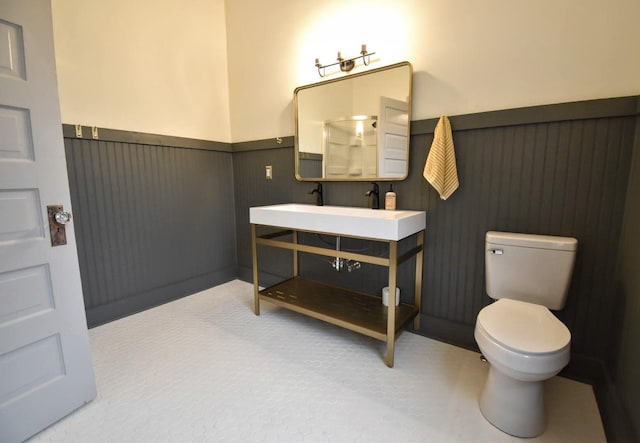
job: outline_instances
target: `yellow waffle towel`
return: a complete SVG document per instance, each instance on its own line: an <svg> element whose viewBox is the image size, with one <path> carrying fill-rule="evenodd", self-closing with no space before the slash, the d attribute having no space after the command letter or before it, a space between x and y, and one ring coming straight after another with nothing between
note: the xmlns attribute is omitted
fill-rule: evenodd
<svg viewBox="0 0 640 443"><path fill-rule="evenodd" d="M441 199L446 200L459 186L453 140L449 119L443 115L440 118L436 126L432 145L426 161L423 174L425 178L437 191L440 195Z"/></svg>

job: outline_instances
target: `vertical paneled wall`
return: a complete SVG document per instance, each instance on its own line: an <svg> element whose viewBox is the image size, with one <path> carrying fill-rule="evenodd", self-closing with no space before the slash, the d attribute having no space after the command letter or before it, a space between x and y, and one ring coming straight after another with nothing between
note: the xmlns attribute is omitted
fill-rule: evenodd
<svg viewBox="0 0 640 443"><path fill-rule="evenodd" d="M501 111L501 124L484 124L485 116L479 115L477 124L469 123L469 119L452 119L461 188L444 202L421 176L433 136L432 131L414 131L411 139L410 174L406 180L394 183L399 208L427 210L427 228L422 301L423 333L463 346L474 347L473 329L478 311L491 300L485 294L484 273L484 235L489 230L573 236L579 240L579 250L567 307L557 314L571 329L573 355L603 360L610 345L615 292L613 279L624 206L635 125L635 115L607 115L596 108L595 117L575 116L575 105L568 105L568 118L560 105L534 113L529 124L519 111ZM250 280L251 257L248 220L249 206L289 202L315 202L308 193L315 184L295 181L293 173L293 148L233 153L238 227L238 261L241 276ZM337 276L326 262L307 260L301 271L314 277L352 285L359 282L365 290L376 294L385 281L370 267L349 275ZM365 192L370 183L326 182L324 186L326 205L368 206ZM269 282L269 274L286 277L290 271L289 254L261 248L265 283ZM265 164L272 164L278 183L264 182ZM400 280L400 287L411 287L410 275ZM287 175L278 178L278 170ZM388 186L381 184L383 193Z"/></svg>
<svg viewBox="0 0 640 443"><path fill-rule="evenodd" d="M236 275L235 226L231 153L154 144L70 138L66 137L65 144L84 297L89 326L97 325L233 279Z"/></svg>
<svg viewBox="0 0 640 443"><path fill-rule="evenodd" d="M630 417L628 428L624 428L624 421L616 428L616 441L640 441L640 378L640 356L638 352L638 341L640 337L640 171L640 115L636 121L635 147L631 167L629 184L617 270L618 295L615 308L617 312L614 328L616 340L611 348L612 352L609 368L616 385L614 392L605 397L610 401L618 396L620 400L620 405L612 404L614 413L611 422L620 422L619 417Z"/></svg>
<svg viewBox="0 0 640 443"><path fill-rule="evenodd" d="M283 149L268 149L253 151L234 152L233 157L234 185L236 202L237 240L237 251L240 277L247 281L251 281L252 255L249 219L249 208L255 206L284 203L300 200L296 196L296 191L303 187L294 179L294 164L293 151L290 147ZM287 276L290 272L289 252L280 250L267 251L268 260L261 260L261 271L278 276ZM273 165L273 180L265 180L265 165ZM260 250L261 258L264 251ZM314 201L309 197L308 202Z"/></svg>

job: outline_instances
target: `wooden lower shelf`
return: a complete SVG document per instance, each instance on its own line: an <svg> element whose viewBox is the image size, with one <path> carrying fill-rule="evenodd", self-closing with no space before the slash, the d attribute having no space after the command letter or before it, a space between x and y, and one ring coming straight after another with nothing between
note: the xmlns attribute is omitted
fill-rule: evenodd
<svg viewBox="0 0 640 443"><path fill-rule="evenodd" d="M300 277L295 277L259 291L260 299L286 308L345 328L383 341L387 341L387 324L388 308L382 304L381 297L335 287ZM415 306L401 303L396 309L396 332L400 331L418 314L418 310Z"/></svg>

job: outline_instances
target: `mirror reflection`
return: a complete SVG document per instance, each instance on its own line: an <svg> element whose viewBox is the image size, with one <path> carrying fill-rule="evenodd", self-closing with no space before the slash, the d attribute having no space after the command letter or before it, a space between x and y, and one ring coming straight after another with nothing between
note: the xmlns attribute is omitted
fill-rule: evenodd
<svg viewBox="0 0 640 443"><path fill-rule="evenodd" d="M296 178L303 181L392 180L404 179L408 174L410 110L411 106L412 67L407 61L389 66L297 88L294 93L295 117L295 150Z"/></svg>

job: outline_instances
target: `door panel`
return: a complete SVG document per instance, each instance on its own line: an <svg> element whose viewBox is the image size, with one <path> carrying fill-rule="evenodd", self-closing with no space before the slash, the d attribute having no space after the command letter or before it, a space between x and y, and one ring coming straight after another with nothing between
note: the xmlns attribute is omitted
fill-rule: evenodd
<svg viewBox="0 0 640 443"><path fill-rule="evenodd" d="M44 231L40 214L41 203L39 198L37 189L13 189L11 190L0 190L0 214L2 214L2 222L0 225L0 241L6 242L13 241L23 241L31 239L44 239Z"/></svg>
<svg viewBox="0 0 640 443"><path fill-rule="evenodd" d="M0 19L0 75L10 76L22 79L26 79L25 74L25 62L24 57L22 31L20 26Z"/></svg>
<svg viewBox="0 0 640 443"><path fill-rule="evenodd" d="M34 160L33 150L33 146L30 135L29 115L27 110L5 107L0 107L0 131L3 135L3 139L0 142L0 158L20 160Z"/></svg>
<svg viewBox="0 0 640 443"><path fill-rule="evenodd" d="M0 274L0 327L6 326L6 323L28 316L38 315L55 308L49 268L47 264L6 272Z"/></svg>

